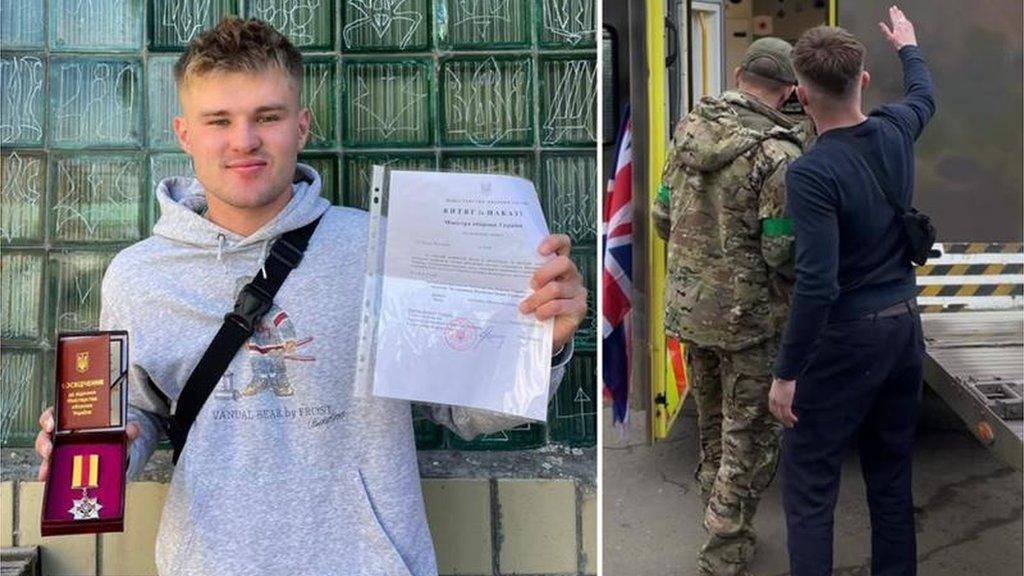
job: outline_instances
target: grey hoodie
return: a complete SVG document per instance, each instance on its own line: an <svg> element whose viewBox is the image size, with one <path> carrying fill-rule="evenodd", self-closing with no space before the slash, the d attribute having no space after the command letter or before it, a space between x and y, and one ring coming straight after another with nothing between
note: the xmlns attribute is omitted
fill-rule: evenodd
<svg viewBox="0 0 1024 576"><path fill-rule="evenodd" d="M352 396L369 215L359 210L332 207L320 195L321 178L311 167L298 165L293 198L278 216L247 238L221 228L196 213L205 206L204 190L195 179L165 179L156 190L162 214L150 237L120 252L108 268L102 287L101 328L130 331L130 421L138 422L143 434L132 444L129 476L137 476L159 441L170 407L230 308L240 287L258 273L273 240L285 231L298 228L323 215L300 266L290 274L258 331L243 345L197 418L170 484L157 538L156 559L160 575L284 574L423 575L436 573L434 551L424 512L409 403L402 401ZM439 406L430 408L433 419L467 438L521 424L521 420L479 411ZM557 386L572 350L567 350L554 360L552 393ZM422 377L412 366L409 377Z"/></svg>

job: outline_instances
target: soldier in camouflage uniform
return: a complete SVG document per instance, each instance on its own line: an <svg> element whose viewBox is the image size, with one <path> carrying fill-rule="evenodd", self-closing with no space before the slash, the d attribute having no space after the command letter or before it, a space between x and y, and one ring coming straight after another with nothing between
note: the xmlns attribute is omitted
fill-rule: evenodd
<svg viewBox="0 0 1024 576"><path fill-rule="evenodd" d="M736 73L739 90L727 92L719 98L704 98L677 127L654 212L655 226L668 243L665 331L685 343L689 381L699 414L701 457L696 476L706 505L703 524L710 534L697 559L701 574L719 576L745 575L754 551L755 538L752 521L760 497L775 474L781 428L770 413L767 400L778 337L787 317L789 293L793 276L793 238L785 213L785 167L801 153L802 133L796 122L778 111L797 83L789 59L790 45L780 39L765 38L752 43Z"/></svg>

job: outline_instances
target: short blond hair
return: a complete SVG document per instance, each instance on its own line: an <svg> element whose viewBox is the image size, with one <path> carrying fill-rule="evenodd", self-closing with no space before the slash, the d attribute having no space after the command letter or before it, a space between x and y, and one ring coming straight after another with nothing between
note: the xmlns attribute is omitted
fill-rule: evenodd
<svg viewBox="0 0 1024 576"><path fill-rule="evenodd" d="M294 80L297 90L301 90L302 78L302 55L288 39L266 22L256 19L245 19L229 16L224 18L213 28L205 31L192 40L174 66L174 75L179 88L183 86L189 77L202 75L212 72L236 72L259 73L275 67L285 72Z"/></svg>
<svg viewBox="0 0 1024 576"><path fill-rule="evenodd" d="M863 68L865 49L862 43L846 30L840 27L818 26L803 33L794 47L792 54L793 66L800 80L808 83L834 97L845 98L849 96L858 81Z"/></svg>

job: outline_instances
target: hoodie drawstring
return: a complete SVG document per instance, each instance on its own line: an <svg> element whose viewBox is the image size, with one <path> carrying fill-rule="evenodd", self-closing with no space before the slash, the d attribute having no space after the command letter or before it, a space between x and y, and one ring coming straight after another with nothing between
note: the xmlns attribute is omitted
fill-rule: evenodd
<svg viewBox="0 0 1024 576"><path fill-rule="evenodd" d="M260 272L266 280L267 276L266 261L269 256L269 247L271 240L270 238L263 240L260 259L261 264L260 268ZM221 232L218 236L217 261L222 261L223 252L226 241L226 236Z"/></svg>
<svg viewBox="0 0 1024 576"><path fill-rule="evenodd" d="M264 240L263 245L261 259L261 272L265 280L267 278L266 265L266 260L269 255L269 248L270 238Z"/></svg>
<svg viewBox="0 0 1024 576"><path fill-rule="evenodd" d="M218 236L218 241L217 260L218 262L222 261L223 250L226 239L224 234L220 233Z"/></svg>

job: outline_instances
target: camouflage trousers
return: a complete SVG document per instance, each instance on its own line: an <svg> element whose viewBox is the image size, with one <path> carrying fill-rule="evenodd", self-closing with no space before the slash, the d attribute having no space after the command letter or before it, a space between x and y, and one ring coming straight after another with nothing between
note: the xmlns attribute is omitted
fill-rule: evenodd
<svg viewBox="0 0 1024 576"><path fill-rule="evenodd" d="M703 523L710 536L697 557L701 576L738 576L747 574L746 568L753 556L755 547L753 520L761 495L774 477L778 462L781 426L772 416L768 407L768 395L771 383L771 367L777 344L771 341L737 352L729 352L687 344L685 348L689 383L698 411L700 440L700 460L696 474L705 506Z"/></svg>

